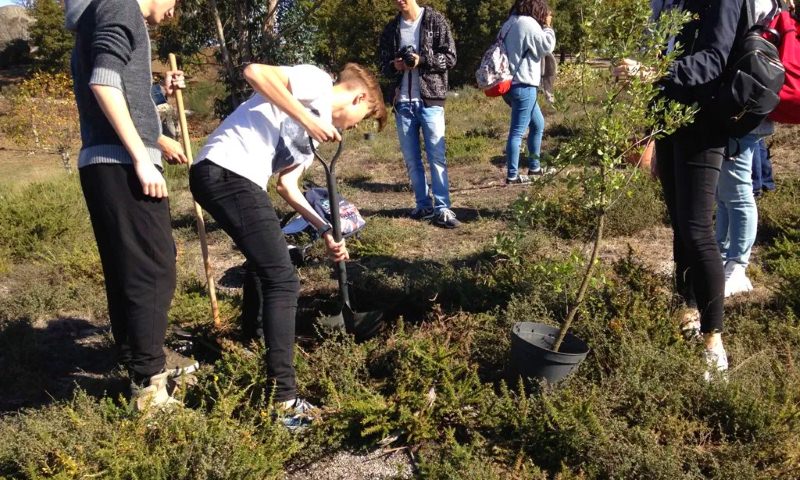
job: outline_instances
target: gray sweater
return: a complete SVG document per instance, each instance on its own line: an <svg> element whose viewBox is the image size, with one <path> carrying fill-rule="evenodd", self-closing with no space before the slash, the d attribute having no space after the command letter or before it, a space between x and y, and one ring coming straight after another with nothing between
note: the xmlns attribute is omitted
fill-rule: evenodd
<svg viewBox="0 0 800 480"><path fill-rule="evenodd" d="M535 86L540 86L542 72L541 62L545 55L554 51L556 40L554 29L548 27L542 28L536 20L528 16L519 16L513 15L506 21L501 29L501 35L505 34L504 41L510 63L511 71L515 72L513 80L514 84L520 83Z"/></svg>
<svg viewBox="0 0 800 480"><path fill-rule="evenodd" d="M132 164L132 159L100 107L89 86L93 85L104 85L116 88L123 92L134 124L154 163L161 165L161 152L157 145L161 130L158 114L150 93L152 80L151 63L151 47L146 24L136 0L67 0L67 28L76 31L76 42L72 58L72 73L76 100L79 112L82 144L78 162L78 168L95 164Z"/></svg>

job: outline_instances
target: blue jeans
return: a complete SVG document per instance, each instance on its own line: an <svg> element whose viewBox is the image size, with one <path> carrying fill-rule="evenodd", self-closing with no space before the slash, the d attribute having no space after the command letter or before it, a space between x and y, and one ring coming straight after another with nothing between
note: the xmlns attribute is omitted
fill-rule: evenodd
<svg viewBox="0 0 800 480"><path fill-rule="evenodd" d="M545 121L537 100L537 87L525 84L515 84L508 93L503 96L504 101L511 107L511 121L510 130L506 146L507 164L507 178L512 179L518 177L519 159L519 151L522 137L530 127L530 131L527 138L528 160L528 168L535 171L541 168L540 160L542 139L545 125Z"/></svg>
<svg viewBox="0 0 800 480"><path fill-rule="evenodd" d="M717 192L716 238L724 261L732 261L747 265L756 236L758 220L758 213L753 192L752 170L754 153L758 147L760 137L755 135L748 135L737 140L739 144L737 149L736 140L731 140L730 151L740 153L732 160L725 160L722 165Z"/></svg>
<svg viewBox="0 0 800 480"><path fill-rule="evenodd" d="M434 208L436 212L446 208L450 209L449 184L446 157L444 108L440 106L426 106L421 102L401 102L395 105L395 115L400 146L414 193L417 208ZM420 140L420 129L424 140L426 155L431 171L431 188L433 195L432 201L422 160Z"/></svg>
<svg viewBox="0 0 800 480"><path fill-rule="evenodd" d="M765 139L761 138L753 155L753 167L752 171L753 187L754 194L757 196L761 194L763 190L771 191L776 189L772 171L772 166L769 154Z"/></svg>

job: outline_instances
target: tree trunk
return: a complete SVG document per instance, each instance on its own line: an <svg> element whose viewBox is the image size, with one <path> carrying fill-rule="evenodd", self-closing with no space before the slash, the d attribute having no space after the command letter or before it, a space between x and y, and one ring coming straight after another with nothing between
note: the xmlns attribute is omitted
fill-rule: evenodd
<svg viewBox="0 0 800 480"><path fill-rule="evenodd" d="M575 302L570 310L566 319L562 325L557 339L553 346L553 351L558 352L584 300L589 283L592 277L596 261L599 255L599 251L603 236L606 213L605 211L598 216L597 231L594 242L593 248L588 265L581 284Z"/></svg>
<svg viewBox="0 0 800 480"><path fill-rule="evenodd" d="M216 0L209 0L215 23L216 30L221 52L227 73L227 78L231 81L236 78L236 72L230 53L228 49L223 27ZM234 86L231 94L234 110L239 104L238 92Z"/></svg>
<svg viewBox="0 0 800 480"><path fill-rule="evenodd" d="M68 149L64 148L59 148L59 154L61 158L62 163L62 167L66 170L67 174L73 174L70 156Z"/></svg>
<svg viewBox="0 0 800 480"><path fill-rule="evenodd" d="M265 23L264 28L264 32L266 35L273 36L276 34L277 24L278 4L278 0L268 0L268 17Z"/></svg>

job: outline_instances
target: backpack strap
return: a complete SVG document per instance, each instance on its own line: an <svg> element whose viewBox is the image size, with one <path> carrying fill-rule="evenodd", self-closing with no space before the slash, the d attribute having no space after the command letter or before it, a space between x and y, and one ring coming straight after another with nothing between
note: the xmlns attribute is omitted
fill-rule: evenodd
<svg viewBox="0 0 800 480"><path fill-rule="evenodd" d="M746 30L749 31L756 23L755 18L756 20L755 0L745 0L744 5L746 13L746 20L747 22L746 26Z"/></svg>

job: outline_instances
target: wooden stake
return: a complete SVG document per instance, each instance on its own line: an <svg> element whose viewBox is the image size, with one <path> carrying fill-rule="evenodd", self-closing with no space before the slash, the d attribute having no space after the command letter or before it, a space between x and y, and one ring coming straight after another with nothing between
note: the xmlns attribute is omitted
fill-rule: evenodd
<svg viewBox="0 0 800 480"><path fill-rule="evenodd" d="M211 301L211 305L213 321L215 327L220 327L220 322L219 309L216 295L215 282L209 256L205 225L202 209L198 203L194 202L196 221L200 242L207 282L208 293ZM193 162L193 153L187 124L182 92L181 89L175 89L175 95L177 103L183 147L190 166ZM169 57L171 70L178 70L176 56L170 52Z"/></svg>

